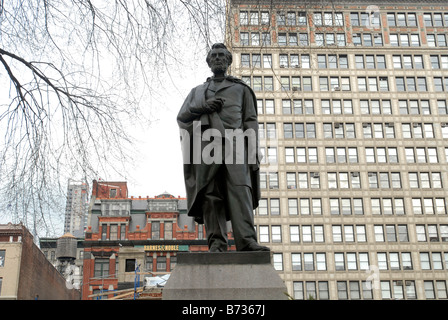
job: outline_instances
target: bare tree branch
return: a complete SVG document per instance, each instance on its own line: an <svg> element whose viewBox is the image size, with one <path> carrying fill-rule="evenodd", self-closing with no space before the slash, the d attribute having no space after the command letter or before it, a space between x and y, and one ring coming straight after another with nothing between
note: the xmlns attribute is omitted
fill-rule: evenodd
<svg viewBox="0 0 448 320"><path fill-rule="evenodd" d="M203 54L213 39L224 37L225 0L188 1L166 0L105 1L99 0L46 0L37 2L29 0L0 1L0 85L4 88L0 92L0 217L15 222L21 221L30 227L35 235L54 234L56 223L62 219L65 203L66 182L69 177L88 181L115 173L125 175L125 169L131 163L133 138L127 129L140 123L148 126L149 109L142 109L149 97L158 97L154 87L162 87L166 83L165 76L173 77L173 66L184 63L178 44L185 46L181 50L200 50Z"/></svg>

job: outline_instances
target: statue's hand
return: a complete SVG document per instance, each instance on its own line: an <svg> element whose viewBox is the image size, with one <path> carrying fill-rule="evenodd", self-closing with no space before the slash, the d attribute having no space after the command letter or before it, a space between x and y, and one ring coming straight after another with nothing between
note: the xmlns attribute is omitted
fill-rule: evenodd
<svg viewBox="0 0 448 320"><path fill-rule="evenodd" d="M218 112L221 110L224 103L224 101L220 98L212 98L208 100L207 99L205 107L204 108L205 113L209 113Z"/></svg>

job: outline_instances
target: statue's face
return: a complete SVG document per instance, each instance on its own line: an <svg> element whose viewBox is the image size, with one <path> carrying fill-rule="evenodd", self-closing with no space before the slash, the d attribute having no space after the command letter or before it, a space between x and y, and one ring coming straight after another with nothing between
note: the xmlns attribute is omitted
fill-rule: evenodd
<svg viewBox="0 0 448 320"><path fill-rule="evenodd" d="M222 48L215 48L217 49L212 49L209 56L209 65L211 69L211 70L214 74L219 73L225 73L230 64L226 56L227 50Z"/></svg>

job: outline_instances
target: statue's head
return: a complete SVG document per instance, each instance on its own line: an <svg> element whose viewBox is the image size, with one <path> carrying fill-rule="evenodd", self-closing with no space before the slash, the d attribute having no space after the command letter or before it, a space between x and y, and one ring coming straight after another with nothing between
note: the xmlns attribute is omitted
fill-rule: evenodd
<svg viewBox="0 0 448 320"><path fill-rule="evenodd" d="M212 47L207 56L206 61L208 65L211 69L214 74L219 73L225 73L228 68L232 62L232 55L225 45L222 43L215 43Z"/></svg>

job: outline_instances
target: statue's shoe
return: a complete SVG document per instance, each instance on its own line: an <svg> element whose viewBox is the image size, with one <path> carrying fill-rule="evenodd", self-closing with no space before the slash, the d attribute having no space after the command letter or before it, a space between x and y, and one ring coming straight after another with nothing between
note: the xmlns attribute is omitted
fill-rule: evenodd
<svg viewBox="0 0 448 320"><path fill-rule="evenodd" d="M270 251L270 248L266 247L267 246L262 246L255 242L253 242L247 246L240 251Z"/></svg>

